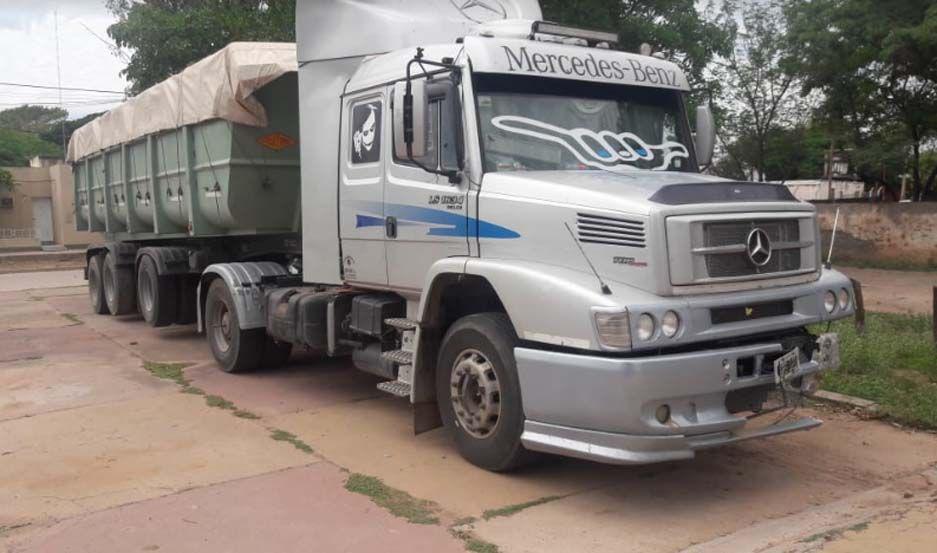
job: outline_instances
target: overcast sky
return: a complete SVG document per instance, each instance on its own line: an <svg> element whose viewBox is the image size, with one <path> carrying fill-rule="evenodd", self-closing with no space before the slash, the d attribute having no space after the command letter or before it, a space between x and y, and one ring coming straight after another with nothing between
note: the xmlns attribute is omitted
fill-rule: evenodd
<svg viewBox="0 0 937 553"><path fill-rule="evenodd" d="M110 42L105 30L114 20L104 7L104 0L0 0L0 82L9 82L53 86L57 85L55 25L54 10L58 10L62 87L123 91L127 83L119 74L126 64L113 55L101 38ZM117 104L102 104L121 96L78 92L64 92L65 107L73 118L109 109ZM58 103L58 93L53 90L46 91L12 87L0 85L0 110L24 103Z"/></svg>

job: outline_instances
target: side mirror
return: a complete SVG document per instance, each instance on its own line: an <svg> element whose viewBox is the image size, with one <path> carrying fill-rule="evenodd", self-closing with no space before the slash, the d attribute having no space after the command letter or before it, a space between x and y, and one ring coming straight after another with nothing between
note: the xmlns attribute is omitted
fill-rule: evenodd
<svg viewBox="0 0 937 553"><path fill-rule="evenodd" d="M396 158L411 160L415 158L421 158L427 154L428 97L425 79L409 80L410 91L407 95L407 81L395 83L394 90L393 118L394 122L394 142Z"/></svg>
<svg viewBox="0 0 937 553"><path fill-rule="evenodd" d="M715 145L716 136L714 118L710 106L707 104L697 107L696 118L696 132L694 136L695 146L697 161L700 166L707 166L711 163Z"/></svg>

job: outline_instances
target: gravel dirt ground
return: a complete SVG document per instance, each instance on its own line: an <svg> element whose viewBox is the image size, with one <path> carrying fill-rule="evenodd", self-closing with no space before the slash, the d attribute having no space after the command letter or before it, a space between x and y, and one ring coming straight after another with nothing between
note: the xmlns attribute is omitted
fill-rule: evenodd
<svg viewBox="0 0 937 553"><path fill-rule="evenodd" d="M844 267L836 268L861 283L866 310L896 313L931 314L933 309L933 287L937 286L937 271L928 272L922 271L898 271Z"/></svg>
<svg viewBox="0 0 937 553"><path fill-rule="evenodd" d="M490 474L463 462L442 430L412 436L408 404L376 392L374 378L353 370L348 362L297 354L288 367L245 375L222 374L212 362L207 345L192 327L150 329L137 317L93 316L83 287L36 288L46 277L19 274L0 290L0 550L15 551L458 551L493 544L502 552L599 551L785 552L820 551L926 551L937 539L937 436L831 411L809 411L827 421L820 429L703 452L692 461L640 467L616 467L554 457L515 475ZM408 523L398 505L388 510L344 486L354 473L377 477L390 487L413 495L439 522L427 524ZM193 393L144 369L144 361L186 363L182 376Z"/></svg>

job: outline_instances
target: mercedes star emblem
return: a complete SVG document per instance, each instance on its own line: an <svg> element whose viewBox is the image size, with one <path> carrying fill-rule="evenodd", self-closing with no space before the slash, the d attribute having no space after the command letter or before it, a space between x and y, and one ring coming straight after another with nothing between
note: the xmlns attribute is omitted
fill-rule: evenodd
<svg viewBox="0 0 937 553"><path fill-rule="evenodd" d="M760 228L755 228L749 234L746 241L748 258L756 267L763 267L771 260L772 254L772 248L770 240L766 232Z"/></svg>
<svg viewBox="0 0 937 553"><path fill-rule="evenodd" d="M507 11L499 0L450 0L455 8L466 18L476 23L481 23L495 19L503 19L507 18Z"/></svg>

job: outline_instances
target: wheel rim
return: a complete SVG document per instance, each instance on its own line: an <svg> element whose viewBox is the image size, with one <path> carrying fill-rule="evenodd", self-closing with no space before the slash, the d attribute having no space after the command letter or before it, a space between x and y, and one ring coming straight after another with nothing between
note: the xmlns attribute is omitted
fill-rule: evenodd
<svg viewBox="0 0 937 553"><path fill-rule="evenodd" d="M148 313L152 311L154 303L153 296L153 284L150 278L144 274L144 278L140 279L139 285L140 287L140 292L139 297L142 309Z"/></svg>
<svg viewBox="0 0 937 553"><path fill-rule="evenodd" d="M212 341L219 352L225 353L231 348L231 340L233 321L229 310L225 303L219 301L214 306L211 320L211 331Z"/></svg>
<svg viewBox="0 0 937 553"><path fill-rule="evenodd" d="M456 359L451 370L450 391L452 405L458 423L467 433L476 438L486 438L494 432L500 420L501 405L500 396L500 385L494 368L488 359L479 351L471 349L462 352Z"/></svg>

